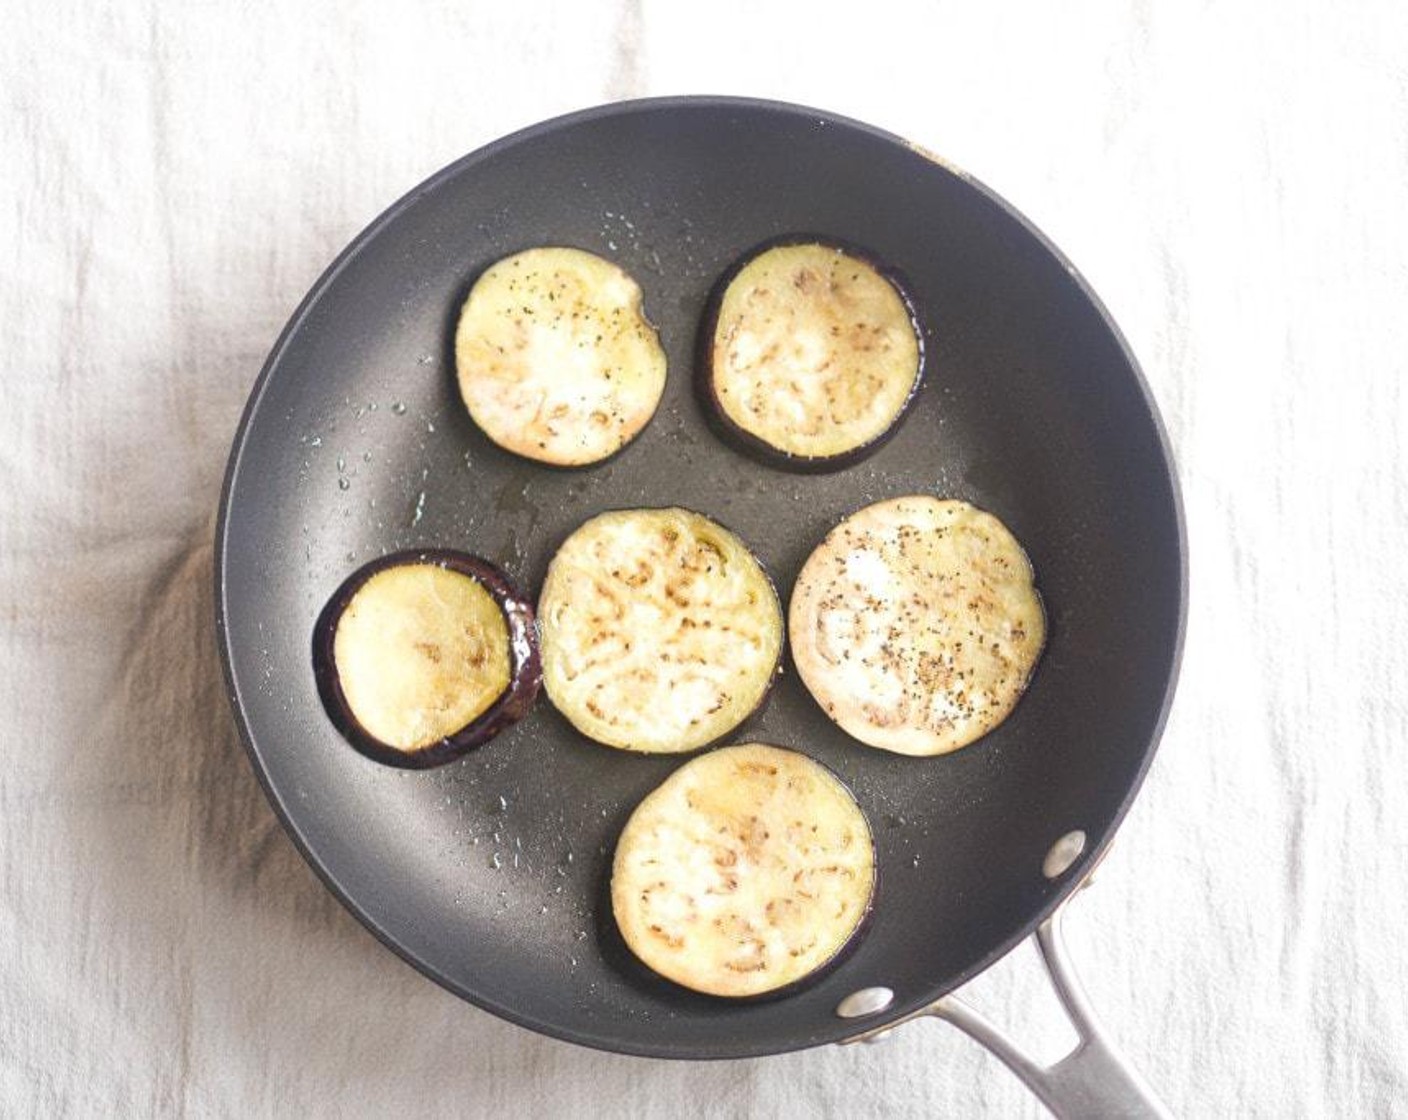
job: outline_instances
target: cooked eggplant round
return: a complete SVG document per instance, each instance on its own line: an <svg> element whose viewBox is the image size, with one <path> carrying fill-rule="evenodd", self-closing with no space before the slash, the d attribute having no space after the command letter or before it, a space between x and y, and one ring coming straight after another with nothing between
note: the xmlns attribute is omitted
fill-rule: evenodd
<svg viewBox="0 0 1408 1120"><path fill-rule="evenodd" d="M424 768L445 763L482 744L525 715L539 692L541 674L532 609L497 567L478 557L447 550L427 550L389 555L358 570L341 585L322 612L314 629L314 671L321 698L334 724L352 744L375 761L408 768Z"/></svg>
<svg viewBox="0 0 1408 1120"><path fill-rule="evenodd" d="M608 746L641 752L664 753L695 750L728 734L763 703L778 669L783 638L782 612L777 593L762 566L738 537L704 515L677 508L612 511L593 517L569 536L552 559L538 604L545 686L554 705L580 732Z"/></svg>
<svg viewBox="0 0 1408 1120"><path fill-rule="evenodd" d="M806 470L832 469L851 464L877 448L894 429L919 387L923 368L921 336L913 307L891 271L859 251L817 241L774 244L748 257L717 284L701 339L700 392L718 428L771 463Z"/></svg>
<svg viewBox="0 0 1408 1120"><path fill-rule="evenodd" d="M909 755L938 755L967 745L993 729L1010 714L1026 687L1045 643L1045 615L1028 557L1015 537L996 517L962 501L909 495L867 506L838 524L808 558L799 575L789 604L789 638L799 677L832 719L862 743Z"/></svg>
<svg viewBox="0 0 1408 1120"><path fill-rule="evenodd" d="M654 328L644 316L642 290L630 275L613 263L573 247L538 247L507 257L488 268L473 286L461 310L454 342L460 392L472 419L493 442L518 455L557 466L577 466L597 462L617 452L643 429L656 411L666 380L666 357Z"/></svg>
<svg viewBox="0 0 1408 1120"><path fill-rule="evenodd" d="M718 748L686 763L640 803L626 824L615 851L611 889L614 917L628 948L653 971L685 987L716 996L748 997L775 992L814 976L855 941L870 907L876 878L874 845L866 818L853 796L831 771L803 754L760 743Z"/></svg>

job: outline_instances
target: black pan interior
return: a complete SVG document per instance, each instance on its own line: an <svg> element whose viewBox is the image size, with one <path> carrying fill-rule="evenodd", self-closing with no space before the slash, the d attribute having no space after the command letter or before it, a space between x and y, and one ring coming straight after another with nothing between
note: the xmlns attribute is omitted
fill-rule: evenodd
<svg viewBox="0 0 1408 1120"><path fill-rule="evenodd" d="M379 937L430 976L482 1007L550 1035L611 1050L671 1057L748 1057L833 1041L913 1009L971 976L1026 935L1098 855L1131 799L1154 749L1175 674L1184 605L1184 552L1176 486L1157 417L1132 359L1105 313L1058 253L992 193L887 134L809 109L726 99L676 99L611 106L538 126L463 159L412 192L358 238L317 284L272 351L233 448L218 533L219 620L232 700L256 769L295 840L325 881ZM615 838L634 804L680 761L627 755L584 741L543 701L524 722L455 764L421 773L372 764L339 737L320 706L310 663L311 629L323 603L354 566L395 549L442 545L487 555L535 596L555 544L591 513L618 506L684 504L740 532L768 565L785 597L807 553L837 519L872 500L915 491L965 498L999 514L1029 548L1050 613L1050 644L1030 690L1010 720L979 744L939 760L907 759L858 746L827 721L789 670L764 712L735 736L799 748L827 762L854 788L878 836L882 880L873 923L857 951L818 984L788 998L740 1006L693 995L650 977L625 954L602 902ZM768 468L724 445L707 429L691 388L694 333L712 282L745 249L798 230L866 246L906 274L926 327L927 381L898 435L867 462L833 474L809 477ZM450 339L457 309L473 277L500 255L539 244L572 244L616 260L640 280L672 364L664 402L646 432L612 462L565 472L534 466L495 449L470 423L455 393ZM1083 859L1057 884L1042 878L1042 857L1058 836L1078 827L1092 839ZM864 1025L833 1014L844 994L873 984L895 989L892 1009Z"/></svg>

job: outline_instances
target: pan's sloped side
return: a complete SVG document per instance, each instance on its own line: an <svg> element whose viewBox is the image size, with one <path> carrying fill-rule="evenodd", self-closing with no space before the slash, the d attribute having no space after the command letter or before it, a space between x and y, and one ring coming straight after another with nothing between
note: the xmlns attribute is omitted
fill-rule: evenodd
<svg viewBox="0 0 1408 1120"><path fill-rule="evenodd" d="M885 133L807 108L729 99L691 98L618 104L539 125L463 159L407 195L356 240L309 293L272 352L234 440L217 537L219 632L233 707L256 771L294 840L333 892L385 943L450 990L505 1018L572 1042L631 1053L688 1058L754 1056L839 1040L857 1030L833 1011L849 991L880 984L897 992L883 1019L899 1018L969 978L1034 929L1103 850L1148 768L1172 693L1186 604L1183 526L1172 463L1148 390L1111 319L1063 257L995 195ZM396 549L445 546L487 556L533 596L556 544L587 517L609 507L684 505L739 532L788 593L802 561L830 526L862 504L909 492L959 497L996 512L1029 549L1051 618L1049 646L1028 694L1001 729L952 757L912 760L859 747L828 721L789 670L746 736L801 749L825 762L855 791L875 830L882 883L868 936L839 970L786 1000L740 1006L672 990L630 963L602 905L612 849L630 809L678 763L595 748L544 705L474 755L430 773L389 771L351 751L321 711L307 649L325 600L355 566ZM820 477L777 472L723 445L709 430L692 391L693 344L712 283L747 248L801 229L864 246L905 274L925 325L926 383L896 436L864 463ZM470 423L455 397L451 330L466 288L493 259L539 243L576 245L615 260L640 281L671 365L665 396L653 423L613 461L581 472L538 469L492 446ZM1090 838L1084 856L1056 883L1040 874L1052 840L1077 827Z"/></svg>

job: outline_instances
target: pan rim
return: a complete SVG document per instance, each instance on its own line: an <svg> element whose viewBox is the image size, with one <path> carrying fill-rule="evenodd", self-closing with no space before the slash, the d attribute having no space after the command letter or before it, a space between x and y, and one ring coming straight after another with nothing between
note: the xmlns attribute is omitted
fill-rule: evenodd
<svg viewBox="0 0 1408 1120"><path fill-rule="evenodd" d="M1187 528L1176 460L1169 436L1146 377L1123 332L1086 279L1055 244L1017 208L984 183L940 157L894 133L841 114L786 101L728 95L699 94L645 98L608 102L543 120L507 134L456 159L408 190L356 234L316 279L296 307L271 348L251 388L234 435L222 483L213 541L213 570L216 637L225 688L239 736L257 778L282 827L324 886L375 938L413 968L468 1003L513 1024L559 1040L610 1053L677 1060L731 1060L762 1057L808 1049L893 1025L980 975L1027 938L1080 886L1108 849L1147 777L1170 713L1179 678L1185 640L1190 589ZM316 856L285 800L273 786L247 718L242 685L236 674L228 624L231 503L249 435L271 380L289 344L335 279L364 248L418 199L468 169L522 143L606 117L662 111L732 109L784 114L852 130L905 148L971 187L1011 220L1064 269L1110 335L1130 373L1141 404L1151 422L1169 493L1177 546L1177 605L1165 687L1135 773L1098 843L1086 849L1051 896L1015 931L947 984L890 1006L884 1013L858 1021L836 1019L837 1031L813 1031L813 1037L792 1042L753 1037L725 1049L666 1044L651 1046L575 1029L519 1011L464 988L403 945L343 890Z"/></svg>

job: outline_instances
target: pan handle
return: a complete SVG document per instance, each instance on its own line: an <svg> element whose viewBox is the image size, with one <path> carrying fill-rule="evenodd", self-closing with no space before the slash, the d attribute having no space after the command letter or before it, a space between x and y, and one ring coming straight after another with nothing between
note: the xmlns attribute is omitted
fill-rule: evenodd
<svg viewBox="0 0 1408 1120"><path fill-rule="evenodd" d="M946 1020L972 1037L1010 1068L1056 1117L1066 1120L1094 1118L1149 1118L1171 1120L1171 1114L1144 1079L1126 1063L1103 1033L1074 972L1064 944L1061 925L1065 909L1065 901L1037 929L1035 937L1039 953L1057 995L1080 1039L1071 1053L1050 1066L1040 1066L971 1005L949 994L910 1017L929 1015ZM850 1041L872 1041L889 1031L884 1028Z"/></svg>
<svg viewBox="0 0 1408 1120"><path fill-rule="evenodd" d="M927 1012L960 1028L1006 1064L1057 1117L1072 1120L1076 1118L1153 1118L1171 1120L1171 1115L1141 1075L1127 1064L1101 1030L1070 962L1062 934L1063 904L1036 930L1035 938L1039 952L1057 995L1080 1039L1070 1054L1046 1068L1035 1063L1002 1032L967 1003L949 994L927 1008Z"/></svg>

